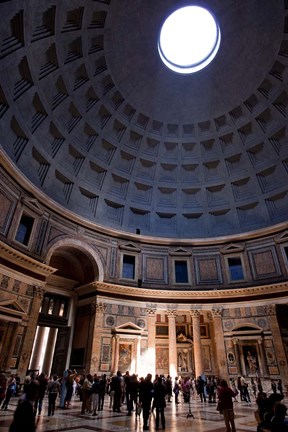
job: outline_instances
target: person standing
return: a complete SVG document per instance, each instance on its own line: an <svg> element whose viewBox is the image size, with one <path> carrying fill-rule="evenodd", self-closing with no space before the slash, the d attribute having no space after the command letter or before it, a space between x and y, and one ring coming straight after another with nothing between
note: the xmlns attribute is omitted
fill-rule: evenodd
<svg viewBox="0 0 288 432"><path fill-rule="evenodd" d="M5 398L2 405L1 410L7 410L11 398L15 393L16 395L16 381L14 376L13 374L8 382Z"/></svg>
<svg viewBox="0 0 288 432"><path fill-rule="evenodd" d="M166 406L166 403L165 398L167 393L167 389L163 383L161 377L158 377L157 383L154 386L154 391L153 395L154 399L154 405L156 409L156 430L160 429L159 428L159 423L160 417L161 415L161 423L162 429L165 429L165 417L164 410Z"/></svg>
<svg viewBox="0 0 288 432"><path fill-rule="evenodd" d="M171 401L172 395L172 380L170 376L171 375L168 375L165 382L167 393L167 400L169 403L173 401Z"/></svg>
<svg viewBox="0 0 288 432"><path fill-rule="evenodd" d="M91 413L91 389L93 381L93 378L91 374L87 374L82 386L83 398L81 413L81 414L90 413Z"/></svg>
<svg viewBox="0 0 288 432"><path fill-rule="evenodd" d="M196 384L197 394L200 395L201 404L204 401L206 404L205 386L205 383L201 376L199 376L196 382Z"/></svg>
<svg viewBox="0 0 288 432"><path fill-rule="evenodd" d="M34 407L35 400L38 398L38 394L39 384L36 380L32 380L30 384L27 387L26 391L20 398L16 409L14 413L14 417L9 429L9 432L35 432L36 428L35 422Z"/></svg>
<svg viewBox="0 0 288 432"><path fill-rule="evenodd" d="M97 411L97 407L99 411L99 401L100 387L100 383L99 378L95 373L91 389L91 396L93 413L92 414L93 416L97 416L98 415L96 411Z"/></svg>
<svg viewBox="0 0 288 432"><path fill-rule="evenodd" d="M34 408L35 412L35 416L38 408L38 415L41 415L42 408L43 402L44 397L47 389L48 381L47 377L45 375L43 371L36 379L39 382L38 399L36 399Z"/></svg>
<svg viewBox="0 0 288 432"><path fill-rule="evenodd" d="M173 392L175 396L175 403L176 405L180 404L179 400L180 386L178 381L178 377L175 377L175 380L173 388Z"/></svg>
<svg viewBox="0 0 288 432"><path fill-rule="evenodd" d="M98 411L103 410L104 405L104 401L106 392L107 381L106 374L104 374L100 377L102 378L99 380L100 389L99 387L99 396L98 407Z"/></svg>
<svg viewBox="0 0 288 432"><path fill-rule="evenodd" d="M233 399L236 395L233 391L228 385L226 380L223 379L220 381L220 385L217 390L218 398L221 405L221 411L219 411L223 414L226 428L226 432L236 432L236 429L234 420Z"/></svg>
<svg viewBox="0 0 288 432"><path fill-rule="evenodd" d="M154 388L153 387L152 379L152 375L148 373L146 377L143 381L140 382L139 387L139 400L142 406L143 422L143 430L148 430L148 425L149 415L151 407L151 403L152 401Z"/></svg>
<svg viewBox="0 0 288 432"><path fill-rule="evenodd" d="M58 379L57 375L53 375L53 376L52 380L49 381L48 386L48 416L54 415L55 408L57 396L59 394L60 396L60 383L58 380Z"/></svg>
<svg viewBox="0 0 288 432"><path fill-rule="evenodd" d="M112 381L111 384L113 389L115 393L114 394L113 411L121 413L122 396L124 385L122 375L120 371L118 371L115 377L112 377Z"/></svg>

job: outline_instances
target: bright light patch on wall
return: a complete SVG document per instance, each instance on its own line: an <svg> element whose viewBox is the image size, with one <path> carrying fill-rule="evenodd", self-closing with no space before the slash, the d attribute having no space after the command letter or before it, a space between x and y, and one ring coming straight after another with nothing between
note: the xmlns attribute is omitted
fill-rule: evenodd
<svg viewBox="0 0 288 432"><path fill-rule="evenodd" d="M199 71L207 66L213 60L217 53L220 45L221 35L219 26L211 13L206 9L196 6L187 6L173 12L165 21L161 30L158 42L158 48L159 54L164 64L170 69L175 72L183 74L190 74Z"/></svg>

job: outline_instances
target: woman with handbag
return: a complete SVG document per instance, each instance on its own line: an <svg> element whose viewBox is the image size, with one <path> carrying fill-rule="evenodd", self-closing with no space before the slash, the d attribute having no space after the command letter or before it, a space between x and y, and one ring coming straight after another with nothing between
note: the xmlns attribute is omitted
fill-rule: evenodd
<svg viewBox="0 0 288 432"><path fill-rule="evenodd" d="M217 389L218 399L217 408L216 408L219 412L223 414L226 428L226 432L236 432L235 424L234 420L233 399L237 394L228 386L227 381L222 379L220 382L220 386Z"/></svg>

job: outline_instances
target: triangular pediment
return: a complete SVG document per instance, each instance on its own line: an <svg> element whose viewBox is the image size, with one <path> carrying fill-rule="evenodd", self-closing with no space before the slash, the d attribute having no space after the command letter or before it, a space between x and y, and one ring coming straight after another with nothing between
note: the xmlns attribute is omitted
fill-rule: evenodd
<svg viewBox="0 0 288 432"><path fill-rule="evenodd" d="M275 237L275 242L280 243L287 241L288 241L288 231L284 231L284 232L279 235L280 236Z"/></svg>
<svg viewBox="0 0 288 432"><path fill-rule="evenodd" d="M128 322L115 327L112 331L113 333L122 334L139 334L143 332L143 329L134 323L132 322Z"/></svg>
<svg viewBox="0 0 288 432"><path fill-rule="evenodd" d="M43 210L40 205L38 201L35 198L23 197L21 198L21 202L31 209L35 211L35 212L39 214L43 214Z"/></svg>
<svg viewBox="0 0 288 432"><path fill-rule="evenodd" d="M169 252L169 255L172 256L191 256L192 252L184 248L180 247L181 248L178 248L173 251Z"/></svg>
<svg viewBox="0 0 288 432"><path fill-rule="evenodd" d="M19 302L15 299L9 299L1 300L0 303L0 310L1 314L9 316L20 317L24 314L26 314L26 312Z"/></svg>
<svg viewBox="0 0 288 432"><path fill-rule="evenodd" d="M132 252L140 253L141 251L141 249L136 245L132 242L128 242L130 243L127 243L119 245L119 249L122 250L124 250Z"/></svg>
<svg viewBox="0 0 288 432"><path fill-rule="evenodd" d="M232 243L230 244L225 246L220 250L222 254L237 253L243 252L245 249L245 245L238 244L234 244Z"/></svg>

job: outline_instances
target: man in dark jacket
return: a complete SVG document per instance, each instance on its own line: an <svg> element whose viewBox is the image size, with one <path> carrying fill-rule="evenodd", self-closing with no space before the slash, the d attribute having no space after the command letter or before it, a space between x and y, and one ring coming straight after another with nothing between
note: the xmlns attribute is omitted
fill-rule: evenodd
<svg viewBox="0 0 288 432"><path fill-rule="evenodd" d="M153 393L154 389L152 381L152 376L151 374L147 374L146 378L142 381L140 382L139 387L139 400L142 405L143 419L143 430L148 430L148 423L150 410L151 406L151 402L153 397Z"/></svg>
<svg viewBox="0 0 288 432"><path fill-rule="evenodd" d="M165 429L165 419L164 410L166 406L166 403L165 398L167 393L167 389L163 383L161 377L158 377L157 383L154 386L154 405L156 409L156 430L160 429L159 428L159 418L161 414L161 421L162 429Z"/></svg>

